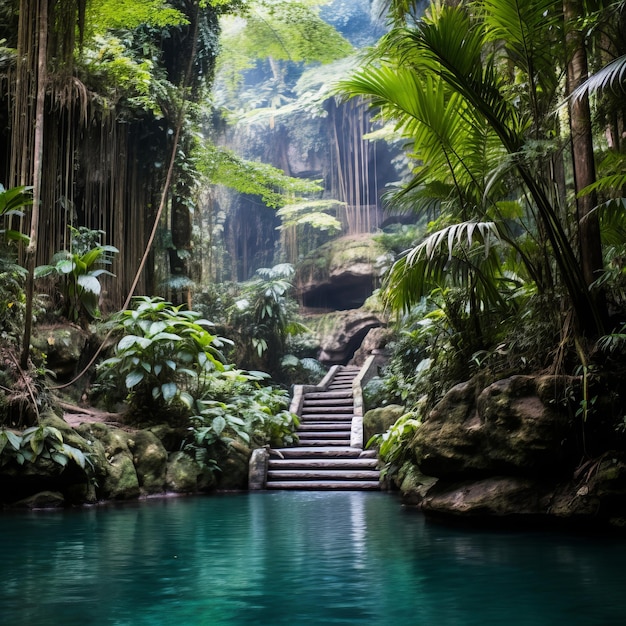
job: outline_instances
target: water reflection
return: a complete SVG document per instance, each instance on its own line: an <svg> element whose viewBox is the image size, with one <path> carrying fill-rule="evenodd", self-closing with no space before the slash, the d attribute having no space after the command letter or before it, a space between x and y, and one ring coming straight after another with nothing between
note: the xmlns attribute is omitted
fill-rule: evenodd
<svg viewBox="0 0 626 626"><path fill-rule="evenodd" d="M364 624L376 626L543 625L594 626L623 623L626 542L615 538L592 538L537 532L465 532L426 523L420 515L403 509L393 497L385 494L357 493L275 493L150 501L125 507L0 516L0 542L3 558L0 574L0 623L10 625L212 625L319 626L329 624Z"/></svg>

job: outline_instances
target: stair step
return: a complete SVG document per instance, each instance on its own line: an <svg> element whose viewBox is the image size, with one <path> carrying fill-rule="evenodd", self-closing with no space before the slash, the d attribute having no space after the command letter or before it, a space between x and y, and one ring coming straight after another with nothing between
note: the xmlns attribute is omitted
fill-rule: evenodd
<svg viewBox="0 0 626 626"><path fill-rule="evenodd" d="M330 430L328 431L298 431L297 434L302 445L309 444L310 440L321 439L341 439L349 442L350 438L350 430L340 430L334 431Z"/></svg>
<svg viewBox="0 0 626 626"><path fill-rule="evenodd" d="M335 375L324 391L314 391L305 393L300 414L300 425L297 431L299 442L297 446L270 450L267 481L267 489L317 490L380 490L379 479L380 475L376 453L365 452L361 449L350 446L352 424L354 417L353 381L361 369L357 367L344 367L335 371Z"/></svg>
<svg viewBox="0 0 626 626"><path fill-rule="evenodd" d="M328 425L333 424L343 424L351 425L353 418L353 414L343 414L335 415L328 413L330 414L311 414L303 416L300 420L300 424L322 424L324 423Z"/></svg>
<svg viewBox="0 0 626 626"><path fill-rule="evenodd" d="M353 403L353 398L351 397L331 399L309 399L305 397L303 404L303 408L312 407L318 407L322 406L324 407L351 406Z"/></svg>
<svg viewBox="0 0 626 626"><path fill-rule="evenodd" d="M347 430L349 431L352 425L352 420L343 420L340 422L331 421L329 420L316 422L307 420L306 421L302 421L298 427L298 433L322 430Z"/></svg>
<svg viewBox="0 0 626 626"><path fill-rule="evenodd" d="M377 459L378 455L377 450L373 449L369 449L367 450L363 450L361 453L361 458Z"/></svg>
<svg viewBox="0 0 626 626"><path fill-rule="evenodd" d="M272 458L268 461L270 470L279 469L319 469L323 468L330 469L376 469L377 465L377 460L372 458L365 458L358 457L354 458L290 458L282 459Z"/></svg>
<svg viewBox="0 0 626 626"><path fill-rule="evenodd" d="M353 398L351 391L345 390L341 390L337 391L310 392L304 395L304 401L310 400L323 399L340 399Z"/></svg>
<svg viewBox="0 0 626 626"><path fill-rule="evenodd" d="M300 446L321 447L340 446L345 447L350 445L350 439L345 437L340 439L324 438L308 439L300 440Z"/></svg>
<svg viewBox="0 0 626 626"><path fill-rule="evenodd" d="M323 438L326 434L331 437L335 437L342 433L343 433L349 436L351 432L351 427L350 423L339 423L339 427L333 422L321 422L317 428L310 429L306 428L300 428L296 431L299 436Z"/></svg>
<svg viewBox="0 0 626 626"><path fill-rule="evenodd" d="M370 470L320 469L309 470L295 469L270 470L268 473L268 481L301 480L379 480L379 470Z"/></svg>
<svg viewBox="0 0 626 626"><path fill-rule="evenodd" d="M302 411L302 415L311 414L336 414L340 415L353 414L353 408L351 405L341 407L329 406L303 407Z"/></svg>
<svg viewBox="0 0 626 626"><path fill-rule="evenodd" d="M378 481L354 481L313 480L309 481L277 481L267 482L266 489L277 489L286 490L290 489L299 490L380 490L380 485Z"/></svg>
<svg viewBox="0 0 626 626"><path fill-rule="evenodd" d="M355 448L347 446L342 447L338 446L320 447L306 447L297 446L293 447L276 449L272 451L274 453L270 460L273 458L309 458L313 457L320 458L338 457L349 458L358 458L362 452L359 448Z"/></svg>

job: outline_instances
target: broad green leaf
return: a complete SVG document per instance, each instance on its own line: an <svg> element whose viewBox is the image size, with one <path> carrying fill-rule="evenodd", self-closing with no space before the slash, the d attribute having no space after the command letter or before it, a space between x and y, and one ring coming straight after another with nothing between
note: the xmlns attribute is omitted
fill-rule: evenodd
<svg viewBox="0 0 626 626"><path fill-rule="evenodd" d="M127 375L125 381L126 387L129 389L133 387L139 383L144 379L145 375L143 371L139 370L134 370Z"/></svg>
<svg viewBox="0 0 626 626"><path fill-rule="evenodd" d="M164 400L168 402L177 395L178 387L174 382L170 382L165 384L161 385L161 390Z"/></svg>
<svg viewBox="0 0 626 626"><path fill-rule="evenodd" d="M86 456L81 450L77 448L64 443L62 447L63 453L67 455L67 457L73 460L79 466L84 469L86 462Z"/></svg>
<svg viewBox="0 0 626 626"><path fill-rule="evenodd" d="M194 403L194 399L192 395L187 392L184 391L179 394L179 398L182 403L188 408L190 409L192 408Z"/></svg>
<svg viewBox="0 0 626 626"><path fill-rule="evenodd" d="M136 344L138 344L142 349L146 349L152 344L152 340L148 338L142 337L135 335L127 335L118 342L117 348L118 351L122 351L126 350Z"/></svg>
<svg viewBox="0 0 626 626"><path fill-rule="evenodd" d="M61 274L68 274L72 273L75 267L74 261L70 259L65 259L60 261L56 265L56 271Z"/></svg>
<svg viewBox="0 0 626 626"><path fill-rule="evenodd" d="M55 451L57 452L52 452L51 457L57 464L62 466L63 467L67 466L68 461L68 457L64 454L61 452Z"/></svg>
<svg viewBox="0 0 626 626"><path fill-rule="evenodd" d="M153 336L157 335L162 332L167 328L167 324L163 321L155 321L150 324L148 329L145 331L148 336Z"/></svg>
<svg viewBox="0 0 626 626"><path fill-rule="evenodd" d="M41 453L44 447L45 438L44 429L40 427L35 432L30 440L30 446L35 456L39 456Z"/></svg>
<svg viewBox="0 0 626 626"><path fill-rule="evenodd" d="M19 450L22 442L22 437L13 432L9 430L2 431L5 434L7 439L10 444L15 450Z"/></svg>
<svg viewBox="0 0 626 626"><path fill-rule="evenodd" d="M152 337L152 341L162 341L166 340L173 341L181 341L182 339L181 335L170 333L164 332L160 332Z"/></svg>
<svg viewBox="0 0 626 626"><path fill-rule="evenodd" d="M224 417L220 415L216 417L212 420L212 428L217 435L220 436L226 426L226 421Z"/></svg>
<svg viewBox="0 0 626 626"><path fill-rule="evenodd" d="M63 437L61 432L57 428L50 426L46 426L44 429L44 436L49 437L54 439L58 442L62 444L63 442Z"/></svg>

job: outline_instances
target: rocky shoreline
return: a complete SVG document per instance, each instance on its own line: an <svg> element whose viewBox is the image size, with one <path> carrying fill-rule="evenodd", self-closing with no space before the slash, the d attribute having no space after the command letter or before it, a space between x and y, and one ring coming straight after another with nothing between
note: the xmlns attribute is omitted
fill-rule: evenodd
<svg viewBox="0 0 626 626"><path fill-rule="evenodd" d="M470 523L560 524L586 528L626 529L626 454L609 448L606 436L586 437L581 417L573 412L567 400L570 393L580 383L575 377L553 376L513 376L481 388L473 381L455 386L422 421L409 445L408 458L396 474L392 487L400 490L404 502L418 507L428 516L442 520ZM373 418L380 420L380 416L365 414L366 425Z"/></svg>
<svg viewBox="0 0 626 626"><path fill-rule="evenodd" d="M221 452L218 463L223 471L213 473L180 448L186 432L167 425L157 425L146 428L131 428L120 422L103 422L103 415L93 410L79 416L70 413L67 420L50 410L41 417L41 426L55 428L62 434L63 442L87 455L88 460L83 469L73 462L63 466L47 458L38 457L34 462L20 465L11 461L0 468L0 508L52 508L115 501L127 501L145 497L178 494L207 493L218 490L247 489L248 463L251 451L237 440Z"/></svg>

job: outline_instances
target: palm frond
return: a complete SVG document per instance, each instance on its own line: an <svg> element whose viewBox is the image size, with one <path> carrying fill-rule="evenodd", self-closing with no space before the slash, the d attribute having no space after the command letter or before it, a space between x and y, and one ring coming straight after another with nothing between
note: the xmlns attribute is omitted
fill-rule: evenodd
<svg viewBox="0 0 626 626"><path fill-rule="evenodd" d="M623 97L626 90L626 54L615 59L591 76L572 92L570 98L577 100L594 93L600 93L609 90L619 97Z"/></svg>
<svg viewBox="0 0 626 626"><path fill-rule="evenodd" d="M599 220L601 237L604 243L609 245L622 246L626 244L626 198L619 198L610 200L594 208L592 212L588 213L583 219L589 219L592 215Z"/></svg>
<svg viewBox="0 0 626 626"><path fill-rule="evenodd" d="M558 83L554 68L554 60L553 49L549 44L552 34L560 28L562 19L562 0L479 0L478 4L482 7L482 15L489 37L502 41L509 56L517 68L524 72L534 84L540 81L542 90L552 92Z"/></svg>
<svg viewBox="0 0 626 626"><path fill-rule="evenodd" d="M432 234L417 246L405 253L393 266L384 284L383 297L387 305L394 310L407 311L435 288L447 286L460 286L473 291L477 298L487 306L506 307L506 300L499 289L500 283L505 280L499 257L495 250L495 244L504 242L494 222L465 222L452 225Z"/></svg>
<svg viewBox="0 0 626 626"><path fill-rule="evenodd" d="M423 67L439 76L480 114L486 119L510 152L517 152L522 144L522 135L526 124L502 93L503 81L498 72L493 61L484 58L485 32L463 7L443 6L436 21L421 21L416 28L408 32L405 49L413 51L405 56L408 61L413 60Z"/></svg>
<svg viewBox="0 0 626 626"><path fill-rule="evenodd" d="M422 74L409 67L392 67L385 65L376 67L372 66L356 71L351 78L341 83L341 87L352 96L358 95L368 97L372 105L380 108L381 116L396 120L396 129L413 142L413 159L420 164L414 172L414 177L406 191L436 182L450 187L456 193L459 206L478 206L482 204L486 180L505 154L502 143L483 118L474 119L460 94L452 93L442 79L430 73Z"/></svg>

